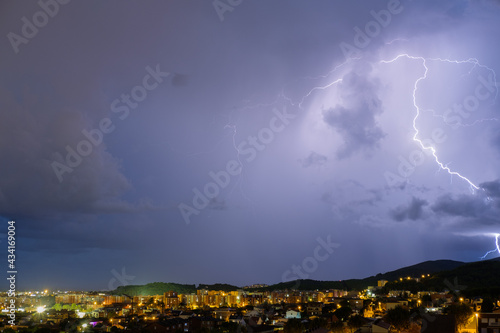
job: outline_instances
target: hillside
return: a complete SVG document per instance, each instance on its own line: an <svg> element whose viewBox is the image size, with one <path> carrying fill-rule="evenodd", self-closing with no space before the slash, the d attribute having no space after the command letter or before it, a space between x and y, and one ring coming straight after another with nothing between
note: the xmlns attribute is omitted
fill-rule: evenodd
<svg viewBox="0 0 500 333"><path fill-rule="evenodd" d="M115 290L110 293L114 295L119 295L140 296L161 295L168 291L173 291L179 293L191 293L196 292L196 288L194 284L193 285L173 283L156 282L143 285L134 285L120 286Z"/></svg>
<svg viewBox="0 0 500 333"><path fill-rule="evenodd" d="M390 281L397 280L401 277L419 277L424 274L432 274L443 271L452 270L464 265L466 263L458 261L448 260L437 260L433 261L428 261L424 262L414 265L398 269L394 271L388 272L383 274L379 274L376 276L378 280L382 279Z"/></svg>
<svg viewBox="0 0 500 333"><path fill-rule="evenodd" d="M250 291L297 290L322 290L331 289L354 290L362 290L370 286L377 286L377 280L389 280L384 290L408 290L413 292L423 290L431 290L438 291L454 289L460 289L465 295L492 294L500 294L500 257L491 260L468 263L450 260L444 260L428 261L362 279L353 279L338 281L297 280L288 282L284 282L260 288L246 289ZM172 283L156 282L143 285L131 285L119 287L111 293L117 295L127 294L131 296L142 295L160 295L168 291L173 291L179 293L194 293L200 289L232 291L242 288L227 284L200 284L197 288L195 285ZM418 282L414 280L400 279L407 277L417 278L428 274L432 275Z"/></svg>
<svg viewBox="0 0 500 333"><path fill-rule="evenodd" d="M280 283L268 286L264 288L254 288L253 291L265 291L290 289L305 290L317 290L333 289L356 290L361 290L365 289L369 286L377 286L377 280L383 280L392 281L397 280L401 277L419 277L424 274L433 274L441 271L454 269L466 264L463 262L448 260L438 260L434 261L428 261L414 265L402 268L392 271L384 273L380 273L375 276L368 277L363 279L353 279L338 281L297 280L289 282Z"/></svg>
<svg viewBox="0 0 500 333"><path fill-rule="evenodd" d="M196 288L199 289L217 290L221 290L227 292L231 291L235 291L242 288L227 284L216 283L218 284L201 284Z"/></svg>
<svg viewBox="0 0 500 333"><path fill-rule="evenodd" d="M417 291L425 290L440 291L448 290L453 292L458 291L469 297L488 294L491 295L500 295L500 260L497 258L492 260L467 263L453 269L441 271L436 273L429 278L422 279L420 282L412 281L405 281L391 282L386 285L385 289Z"/></svg>
<svg viewBox="0 0 500 333"><path fill-rule="evenodd" d="M134 285L120 286L115 290L111 292L114 295L123 295L136 296L141 295L146 296L157 295L161 295L168 291L173 291L181 294L196 293L196 290L201 289L215 290L232 291L239 289L239 287L234 286L227 284L201 284L197 287L194 285L173 283L156 282L143 285Z"/></svg>

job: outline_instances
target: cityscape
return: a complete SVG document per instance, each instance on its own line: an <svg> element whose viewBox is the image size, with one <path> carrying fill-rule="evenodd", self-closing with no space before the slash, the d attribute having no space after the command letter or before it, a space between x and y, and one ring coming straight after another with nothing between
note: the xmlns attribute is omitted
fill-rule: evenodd
<svg viewBox="0 0 500 333"><path fill-rule="evenodd" d="M256 284L240 288L225 284L191 286L172 283L153 283L141 286L124 284L113 291L69 291L51 290L18 292L15 296L4 293L0 295L2 318L2 332L173 332L218 332L270 332L281 331L285 333L368 332L432 332L446 333L450 332L493 333L500 328L500 284L498 280L500 260L494 259L485 262L463 263L448 261L427 262L361 280L331 281L298 280L276 285ZM455 269L413 276L402 276L392 281L376 278L384 278L407 272L415 273L429 267L441 267L453 264ZM460 271L464 280L478 279L472 287L460 284L458 278L448 280L445 276L452 276ZM365 284L376 280L376 284L361 290L350 289L353 283ZM319 289L327 285L344 285L346 289ZM15 311L10 311L11 299L15 299ZM153 293L169 288L177 289L182 291L169 290L159 294ZM490 286L484 281L494 281ZM287 289L276 290L279 286Z"/></svg>

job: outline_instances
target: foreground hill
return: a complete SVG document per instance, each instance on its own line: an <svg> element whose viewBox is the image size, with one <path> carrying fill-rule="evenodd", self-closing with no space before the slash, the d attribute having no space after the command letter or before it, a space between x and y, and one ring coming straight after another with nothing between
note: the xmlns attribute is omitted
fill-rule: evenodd
<svg viewBox="0 0 500 333"><path fill-rule="evenodd" d="M500 295L500 258L490 260L468 263L451 270L444 270L418 282L414 281L400 281L388 283L385 287L386 290L390 289L395 290L421 291L425 290L440 291L448 290L454 292L459 291L466 296L471 297L479 295Z"/></svg>
<svg viewBox="0 0 500 333"><path fill-rule="evenodd" d="M133 285L121 286L111 292L114 295L123 295L136 296L140 295L145 296L157 295L161 295L169 291L173 291L179 294L184 294L195 293L199 289L218 290L229 291L233 291L239 289L238 287L227 284L201 284L197 287L193 284L163 283L165 282L156 282L143 285Z"/></svg>
<svg viewBox="0 0 500 333"><path fill-rule="evenodd" d="M458 261L448 260L436 260L434 261L428 261L424 262L414 265L398 269L394 271L388 272L383 274L379 274L375 277L379 280L382 279L390 281L397 280L401 277L420 277L421 275L432 274L443 271L452 270L462 266L466 264L466 263Z"/></svg>
<svg viewBox="0 0 500 333"><path fill-rule="evenodd" d="M370 286L377 286L378 280L382 280L393 281L403 277L420 277L421 275L434 274L441 271L454 269L465 264L464 262L448 260L438 260L434 261L428 261L414 265L402 268L392 271L384 273L380 273L375 276L368 277L363 279L353 279L338 281L326 281L304 280L298 280L271 285L264 288L255 288L251 290L258 291L256 290L264 291L292 289L303 290L317 290L333 289L356 290L363 290Z"/></svg>

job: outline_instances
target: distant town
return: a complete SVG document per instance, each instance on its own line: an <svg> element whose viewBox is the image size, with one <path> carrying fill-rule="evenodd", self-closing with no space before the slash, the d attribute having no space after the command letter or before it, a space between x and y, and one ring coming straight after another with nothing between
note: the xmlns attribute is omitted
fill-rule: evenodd
<svg viewBox="0 0 500 333"><path fill-rule="evenodd" d="M224 333L236 332L259 333L281 331L286 333L373 332L445 333L450 332L498 333L500 328L500 298L488 296L467 297L458 281L445 281L445 289L441 291L420 291L388 288L388 286L410 286L433 278L432 274L423 274L417 277L405 276L393 281L381 280L363 290L301 290L296 289L264 291L256 290L270 288L266 285L254 285L231 291L199 289L191 293L180 293L172 290L156 295L118 295L114 292L88 292L51 290L18 292L15 296L15 313L14 317L9 295L2 293L0 299L2 312L1 331L6 332L117 332L121 331L161 333L165 332ZM299 287L302 280L297 280L294 287Z"/></svg>

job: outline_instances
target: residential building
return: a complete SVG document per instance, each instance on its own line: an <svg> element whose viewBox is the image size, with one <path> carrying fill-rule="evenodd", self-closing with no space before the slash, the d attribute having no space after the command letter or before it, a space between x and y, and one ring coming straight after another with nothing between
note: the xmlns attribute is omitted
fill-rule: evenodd
<svg viewBox="0 0 500 333"><path fill-rule="evenodd" d="M288 319L293 319L295 318L300 319L301 317L301 316L300 312L292 310L288 310L286 313L285 318Z"/></svg>
<svg viewBox="0 0 500 333"><path fill-rule="evenodd" d="M478 328L478 333L500 333L500 313L479 313L477 318L478 318L477 322Z"/></svg>

